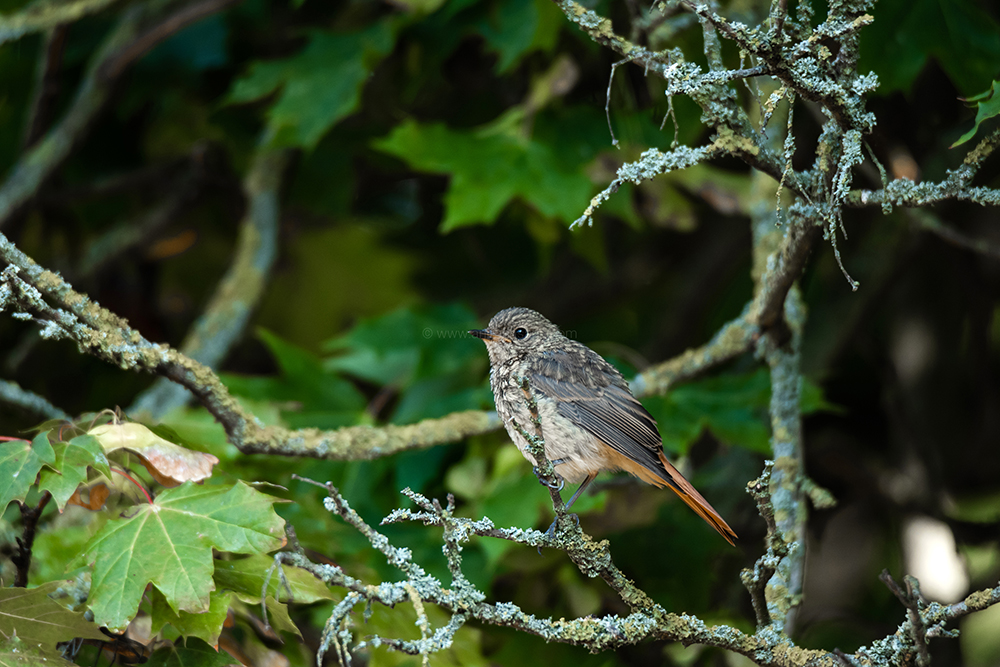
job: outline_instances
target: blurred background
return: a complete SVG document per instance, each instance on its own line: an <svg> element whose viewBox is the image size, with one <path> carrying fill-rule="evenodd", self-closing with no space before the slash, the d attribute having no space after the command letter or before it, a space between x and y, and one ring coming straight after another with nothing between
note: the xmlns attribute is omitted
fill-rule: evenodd
<svg viewBox="0 0 1000 667"><path fill-rule="evenodd" d="M587 39L548 0L243 1L207 15L154 46L112 82L106 102L74 136L74 149L31 198L0 221L3 232L25 252L128 321L149 339L180 346L234 260L241 221L250 213L248 174L262 154L281 155L271 194L280 202L273 235L259 238L274 254L251 318L219 365L227 384L263 420L297 427L416 421L464 409L492 408L483 343L464 334L509 305L533 307L619 366L627 377L706 341L750 299L752 177L746 165L727 159L623 188L599 211L592 227L567 229L622 164L649 148L704 144L708 135L691 100L674 99L671 119L663 82L630 65L618 67L608 94L614 54ZM851 210L839 248L860 289L852 293L826 243L818 243L800 284L808 309L803 351L806 470L839 504L810 517L805 593L792 633L803 646L850 651L895 631L905 611L877 578L880 571L920 576L925 596L949 602L997 581L1000 570L1000 405L996 375L1000 345L1000 230L995 209L948 202L925 210ZM668 493L608 475L577 505L585 531L611 542L617 564L664 607L753 630L753 612L738 575L759 556L764 527L744 489L768 455L768 374L749 355L645 404L657 418L669 453L742 538L733 550ZM292 472L334 483L370 522L405 503L397 491L406 485L434 497L455 493L460 513L507 525L545 527L552 519L548 496L502 432L372 462L342 463L240 456L202 409L178 407L154 417L221 458L227 475L283 485L292 503L280 508L308 549L371 581L396 577L359 536L325 514L315 489L292 482ZM972 126L974 114L958 100L990 89L1000 59L997 5L973 0L882 0L870 10L875 23L862 31L861 72L875 71L882 84L867 104L878 120L869 145L892 177L940 181L975 144L947 148ZM27 148L57 129L125 8L113 7L65 25L0 44L0 166L8 178ZM73 415L135 404L154 378L122 371L79 353L73 344L40 340L35 325L0 318L0 374ZM511 600L532 614L556 617L627 612L601 581L586 580L564 556L482 539L465 550L466 574L495 600ZM494 628L464 628L442 664L738 664L721 651L649 642L603 656ZM654 49L679 47L690 61L703 62L700 27L684 12L651 19L644 4L597 1L618 32ZM932 644L937 664L1000 665L1000 609L963 620L961 638ZM435 573L445 574L438 533L419 526L395 526L385 531ZM814 106L798 102L794 117L796 168L811 166L822 117ZM299 609L305 647L286 650L293 664L307 664L329 606ZM44 419L31 410L0 403L0 434L14 435ZM754 25L767 15L767 2L722 2L721 14ZM412 633L412 620L379 610L369 622L375 633ZM773 88L733 84L746 108L756 108ZM855 171L856 187L879 188L878 169L870 161ZM1000 167L993 157L975 183L997 187ZM371 664L402 664L415 659L376 650ZM14 13L26 3L0 0L0 12ZM825 2L815 1L813 26L825 15Z"/></svg>

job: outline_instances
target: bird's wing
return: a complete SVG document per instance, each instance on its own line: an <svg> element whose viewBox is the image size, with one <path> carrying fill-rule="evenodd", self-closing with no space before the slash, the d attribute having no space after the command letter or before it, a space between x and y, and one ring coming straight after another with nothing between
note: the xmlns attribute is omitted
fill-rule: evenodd
<svg viewBox="0 0 1000 667"><path fill-rule="evenodd" d="M732 545L737 535L714 509L665 457L662 450L662 441L653 418L631 393L621 375L602 358L588 349L574 352L546 352L534 366L528 378L534 389L558 401L557 412L623 456L620 467L654 484L669 486L691 508L718 531ZM629 464L635 464L652 473L662 484L640 473Z"/></svg>
<svg viewBox="0 0 1000 667"><path fill-rule="evenodd" d="M587 349L588 353L573 354L561 351L544 353L534 365L528 379L538 391L557 400L558 413L626 457L652 472L668 483L673 484L658 457L663 444L653 418L630 392L621 376L607 362Z"/></svg>

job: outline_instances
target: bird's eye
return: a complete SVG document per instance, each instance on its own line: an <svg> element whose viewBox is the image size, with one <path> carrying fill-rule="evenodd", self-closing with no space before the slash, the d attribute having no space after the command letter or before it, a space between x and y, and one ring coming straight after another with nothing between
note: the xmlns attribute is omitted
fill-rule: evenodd
<svg viewBox="0 0 1000 667"><path fill-rule="evenodd" d="M514 334L517 339L524 339L527 335L527 331L524 327L520 327L515 330Z"/></svg>

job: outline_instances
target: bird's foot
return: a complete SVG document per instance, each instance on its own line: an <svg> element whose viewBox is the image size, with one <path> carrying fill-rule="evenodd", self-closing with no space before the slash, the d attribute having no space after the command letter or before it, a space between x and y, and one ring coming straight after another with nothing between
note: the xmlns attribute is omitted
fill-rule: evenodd
<svg viewBox="0 0 1000 667"><path fill-rule="evenodd" d="M548 479L544 478L537 467L533 467L533 471L536 477L542 485L560 492L563 489L565 482L561 477L558 478L558 482L553 482Z"/></svg>
<svg viewBox="0 0 1000 667"><path fill-rule="evenodd" d="M560 517L558 515L553 521L545 533L545 537L550 540L554 538L557 525ZM577 529L580 525L580 520L578 515L574 513L563 515L574 519ZM538 552L541 556L541 546L538 546Z"/></svg>

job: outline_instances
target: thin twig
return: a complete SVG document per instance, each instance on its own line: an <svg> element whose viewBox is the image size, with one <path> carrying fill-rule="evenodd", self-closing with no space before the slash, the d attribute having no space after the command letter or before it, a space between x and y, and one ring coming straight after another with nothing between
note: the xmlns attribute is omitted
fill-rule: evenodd
<svg viewBox="0 0 1000 667"><path fill-rule="evenodd" d="M18 547L17 552L11 556L11 562L17 567L13 586L23 588L27 586L33 546L38 522L45 507L52 497L48 491L44 491L36 506L30 507L22 502L18 502L23 525L22 535L16 539Z"/></svg>
<svg viewBox="0 0 1000 667"><path fill-rule="evenodd" d="M59 75L61 71L63 53L68 33L68 24L59 24L48 30L37 67L35 87L28 117L23 144L25 149L32 147L44 134L49 127L60 89Z"/></svg>
<svg viewBox="0 0 1000 667"><path fill-rule="evenodd" d="M879 578L907 610L908 626L908 631L917 651L917 667L928 667L930 663L930 655L926 640L926 628L921 613L920 596L914 594L914 587L911 581L912 577L906 577L907 590L903 591L887 570L883 570Z"/></svg>

